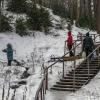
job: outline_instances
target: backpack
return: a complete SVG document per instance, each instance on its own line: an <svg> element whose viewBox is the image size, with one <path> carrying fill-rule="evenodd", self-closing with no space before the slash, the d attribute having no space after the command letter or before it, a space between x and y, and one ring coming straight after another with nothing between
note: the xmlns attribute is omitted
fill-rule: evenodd
<svg viewBox="0 0 100 100"><path fill-rule="evenodd" d="M93 50L92 49L92 42L90 37L86 37L84 41L84 45L85 49Z"/></svg>

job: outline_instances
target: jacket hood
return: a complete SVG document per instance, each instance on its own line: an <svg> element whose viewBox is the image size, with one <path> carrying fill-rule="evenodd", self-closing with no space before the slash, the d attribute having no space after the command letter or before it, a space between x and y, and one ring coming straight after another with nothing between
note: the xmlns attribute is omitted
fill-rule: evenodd
<svg viewBox="0 0 100 100"><path fill-rule="evenodd" d="M12 46L9 42L7 45L7 48L12 48Z"/></svg>
<svg viewBox="0 0 100 100"><path fill-rule="evenodd" d="M68 36L71 36L71 31L69 31L68 34Z"/></svg>
<svg viewBox="0 0 100 100"><path fill-rule="evenodd" d="M86 32L86 36L89 36L89 31L87 34Z"/></svg>

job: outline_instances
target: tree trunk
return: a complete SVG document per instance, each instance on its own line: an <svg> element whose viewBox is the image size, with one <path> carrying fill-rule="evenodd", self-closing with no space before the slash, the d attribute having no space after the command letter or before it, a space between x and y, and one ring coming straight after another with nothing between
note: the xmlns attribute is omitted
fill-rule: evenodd
<svg viewBox="0 0 100 100"><path fill-rule="evenodd" d="M97 20L97 33L100 34L100 0L97 0L97 12L96 16Z"/></svg>
<svg viewBox="0 0 100 100"><path fill-rule="evenodd" d="M84 10L85 6L84 8L85 5L85 1L84 0L80 0L80 17L83 17L84 15L85 10L84 12L85 8Z"/></svg>
<svg viewBox="0 0 100 100"><path fill-rule="evenodd" d="M78 21L80 13L80 0L77 0L77 21Z"/></svg>

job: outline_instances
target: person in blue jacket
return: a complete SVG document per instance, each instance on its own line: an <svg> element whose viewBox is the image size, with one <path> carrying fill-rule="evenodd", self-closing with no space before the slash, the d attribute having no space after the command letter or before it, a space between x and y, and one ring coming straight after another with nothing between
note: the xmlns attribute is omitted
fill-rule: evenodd
<svg viewBox="0 0 100 100"><path fill-rule="evenodd" d="M7 53L8 66L11 66L11 62L13 61L13 51L12 46L9 42L7 45L7 48L2 51Z"/></svg>

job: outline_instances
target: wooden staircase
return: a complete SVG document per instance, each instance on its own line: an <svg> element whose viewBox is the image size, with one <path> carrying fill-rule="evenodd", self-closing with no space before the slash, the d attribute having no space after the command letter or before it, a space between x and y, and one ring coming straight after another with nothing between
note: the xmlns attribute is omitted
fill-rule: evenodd
<svg viewBox="0 0 100 100"><path fill-rule="evenodd" d="M85 85L91 81L98 72L100 69L100 57L94 58L96 59L93 59L88 62L90 56L91 56L95 51L98 56L99 56L100 52L100 42L97 42L95 41L98 36L99 35L95 36L95 34L93 35L94 39L93 37L95 47L96 49L92 52L93 53L86 58L88 60L84 60L76 69L75 67L73 71L72 69L68 74L65 73L64 64L65 61L74 61L82 58L81 55L73 56L74 57L69 57L65 56L69 53L66 53L66 42L65 40L64 49L64 56L60 58L53 57L50 59L56 62L63 62L63 77L58 81L60 82L56 82L56 85L52 85L54 86L50 89L54 90L63 91L75 91L79 89L84 85ZM76 48L80 45L82 45L82 42L84 38L83 37L85 36L81 36L81 40L76 40L74 42L74 46L72 50L73 50L74 54L76 53ZM78 41L82 41L81 42L77 44L77 42L80 42ZM75 63L74 64L75 66Z"/></svg>
<svg viewBox="0 0 100 100"><path fill-rule="evenodd" d="M75 70L72 70L62 78L61 78L59 82L56 82L56 86L55 84L51 89L53 90L66 91L75 91L79 89L84 85L85 85L90 82L90 80L94 78L94 77L98 72L100 68L100 64L98 64L98 59L96 58L92 60L89 62L89 76L88 73L87 61L86 60L81 63Z"/></svg>

